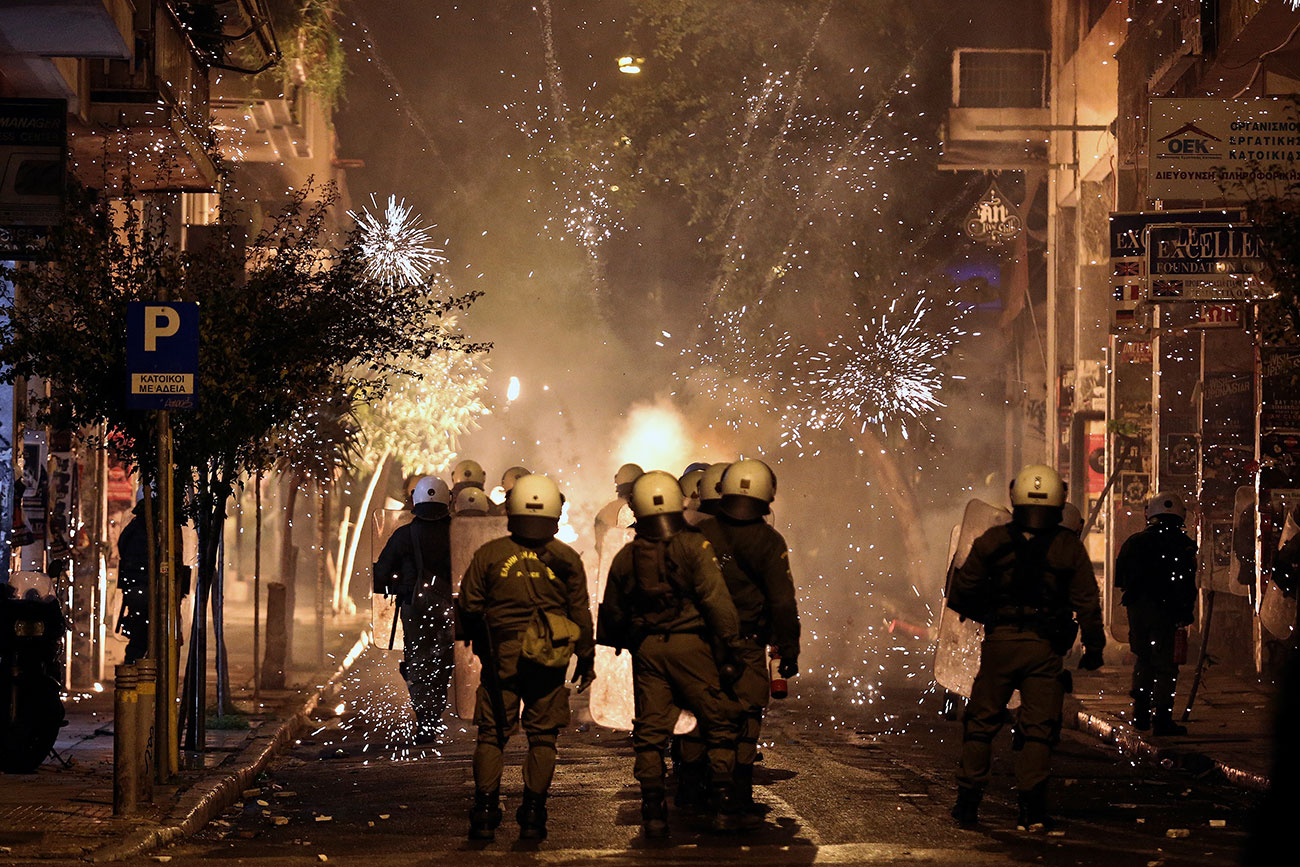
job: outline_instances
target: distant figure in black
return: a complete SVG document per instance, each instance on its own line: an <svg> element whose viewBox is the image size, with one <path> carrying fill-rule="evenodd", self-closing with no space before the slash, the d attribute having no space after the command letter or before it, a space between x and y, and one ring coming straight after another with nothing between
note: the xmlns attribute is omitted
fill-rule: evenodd
<svg viewBox="0 0 1300 867"><path fill-rule="evenodd" d="M148 627L149 622L148 543L144 513L145 502L143 490L139 490L133 516L120 533L117 544L119 559L118 586L123 596L123 605L116 629L128 638L124 663L133 664L147 655L149 650Z"/></svg>
<svg viewBox="0 0 1300 867"><path fill-rule="evenodd" d="M1130 645L1136 657L1132 683L1134 728L1161 736L1186 734L1186 728L1172 721L1178 668L1175 658L1176 632L1193 622L1196 597L1197 544L1183 531L1187 510L1179 493L1167 492L1155 495L1146 508L1148 527L1128 538L1116 559L1115 584L1128 611Z"/></svg>

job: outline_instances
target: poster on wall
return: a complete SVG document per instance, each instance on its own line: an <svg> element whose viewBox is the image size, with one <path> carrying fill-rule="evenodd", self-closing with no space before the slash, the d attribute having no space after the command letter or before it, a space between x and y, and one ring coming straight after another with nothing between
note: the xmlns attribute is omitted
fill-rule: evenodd
<svg viewBox="0 0 1300 867"><path fill-rule="evenodd" d="M1300 391L1294 383L1300 382L1300 350L1265 349L1261 355L1261 391L1260 428L1261 432L1274 431L1300 431Z"/></svg>

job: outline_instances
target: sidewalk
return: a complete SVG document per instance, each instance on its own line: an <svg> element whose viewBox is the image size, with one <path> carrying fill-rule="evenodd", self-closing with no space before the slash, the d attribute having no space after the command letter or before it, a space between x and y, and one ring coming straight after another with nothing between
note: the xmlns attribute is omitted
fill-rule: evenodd
<svg viewBox="0 0 1300 867"><path fill-rule="evenodd" d="M1138 732L1130 725L1131 703L1129 696L1131 660L1127 664L1109 665L1095 673L1074 671L1074 693L1066 698L1064 726L1090 733L1118 748L1121 754L1158 762L1166 767L1178 767L1198 775L1215 776L1226 782L1261 791L1267 788L1272 746L1272 687L1253 677L1211 666L1205 671L1188 726L1186 737L1152 737L1150 732ZM1180 719L1190 691L1195 666L1181 666L1174 719Z"/></svg>
<svg viewBox="0 0 1300 867"><path fill-rule="evenodd" d="M134 817L112 817L113 728L113 685L106 681L103 693L74 694L66 700L68 722L54 748L71 767L49 758L34 776L4 775L0 787L0 864L86 858L97 852L104 854L128 841L142 841L154 830L177 827L224 793L297 733L302 713L309 710L319 688L335 673L368 624L368 617L356 616L327 624L325 665L315 666L315 632L300 621L295 632L295 660L305 661L288 672L286 690L263 691L255 704L249 685L252 679L251 625L236 617L227 621L227 644L230 655L232 692L237 709L247 717L247 729L208 729L204 767L182 771L173 785L155 786L154 801ZM209 702L216 694L210 667Z"/></svg>

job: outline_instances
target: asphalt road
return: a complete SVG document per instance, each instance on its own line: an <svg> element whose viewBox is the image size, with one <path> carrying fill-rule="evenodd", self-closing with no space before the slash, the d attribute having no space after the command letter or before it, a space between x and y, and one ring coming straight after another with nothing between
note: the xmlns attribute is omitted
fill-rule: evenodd
<svg viewBox="0 0 1300 867"><path fill-rule="evenodd" d="M672 815L673 839L649 843L640 837L638 791L631 777L632 753L628 734L595 728L561 734L559 765L550 803L550 839L539 845L518 843L513 817L520 787L521 737L511 741L505 781L506 818L494 844L469 843L464 836L472 786L472 734L457 729L438 755L389 745L403 722L400 681L380 659L367 657L357 665L351 685L352 704L275 764L260 789L192 839L160 853L174 864L225 862L257 864L337 863L350 864L640 864L779 865L911 862L970 865L998 863L1141 865L1237 863L1253 797L1233 787L1203 783L1181 772L1133 764L1083 735L1067 732L1057 754L1051 801L1061 823L1051 836L1016 832L1009 735L1000 737L994 776L978 831L958 830L948 816L954 793L952 774L961 727L938 716L938 702L900 684L872 706L849 706L826 694L802 695L777 704L770 716L755 796L772 808L765 828L742 836L718 837L681 815Z"/></svg>

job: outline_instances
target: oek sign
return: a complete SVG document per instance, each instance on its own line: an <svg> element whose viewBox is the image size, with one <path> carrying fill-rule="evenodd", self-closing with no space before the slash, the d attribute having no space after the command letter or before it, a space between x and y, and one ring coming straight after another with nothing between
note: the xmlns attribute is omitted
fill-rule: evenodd
<svg viewBox="0 0 1300 867"><path fill-rule="evenodd" d="M1273 98L1233 99L1151 99L1148 123L1148 199L1214 202L1244 202L1260 188L1286 187L1300 180L1300 118L1293 100Z"/></svg>
<svg viewBox="0 0 1300 867"><path fill-rule="evenodd" d="M198 372L199 346L199 304L184 302L128 302L127 319L127 408L132 409L197 409L196 379Z"/></svg>
<svg viewBox="0 0 1300 867"><path fill-rule="evenodd" d="M1261 278L1265 265L1260 239L1252 227L1245 224L1220 223L1216 224L1152 224L1146 230L1147 271L1149 282L1148 299L1155 301L1249 301L1269 298L1274 294Z"/></svg>

